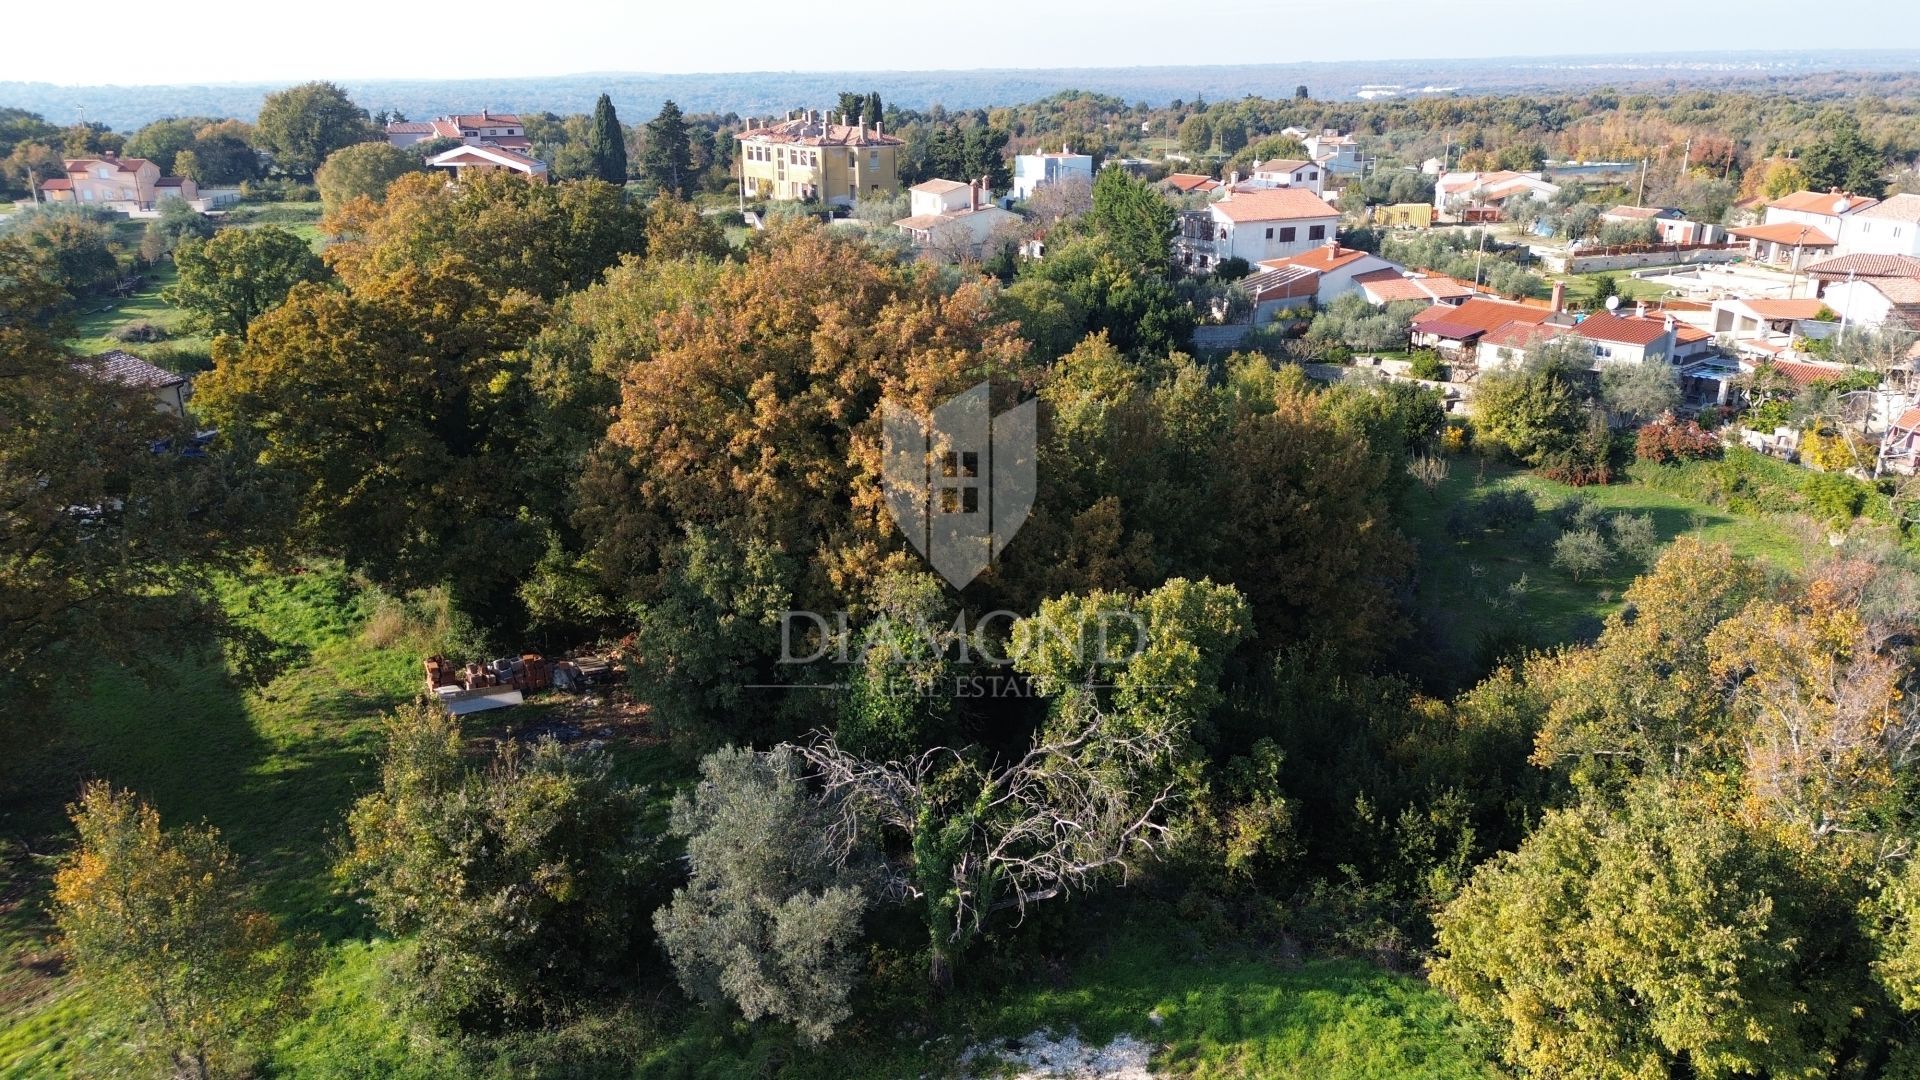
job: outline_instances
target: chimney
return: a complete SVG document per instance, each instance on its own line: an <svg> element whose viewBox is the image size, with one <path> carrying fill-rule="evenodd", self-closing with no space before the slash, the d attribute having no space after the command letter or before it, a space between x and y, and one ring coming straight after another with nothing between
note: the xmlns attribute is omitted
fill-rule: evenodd
<svg viewBox="0 0 1920 1080"><path fill-rule="evenodd" d="M976 211L980 209L980 186L978 180L969 180L969 211Z"/></svg>
<svg viewBox="0 0 1920 1080"><path fill-rule="evenodd" d="M1554 314L1559 314L1563 312L1565 304L1565 282L1556 282L1552 287L1551 309Z"/></svg>
<svg viewBox="0 0 1920 1080"><path fill-rule="evenodd" d="M1635 316L1638 318L1644 318L1646 315L1646 305L1644 300L1636 303Z"/></svg>
<svg viewBox="0 0 1920 1080"><path fill-rule="evenodd" d="M883 134L883 124L877 120L875 127L875 136L878 137Z"/></svg>

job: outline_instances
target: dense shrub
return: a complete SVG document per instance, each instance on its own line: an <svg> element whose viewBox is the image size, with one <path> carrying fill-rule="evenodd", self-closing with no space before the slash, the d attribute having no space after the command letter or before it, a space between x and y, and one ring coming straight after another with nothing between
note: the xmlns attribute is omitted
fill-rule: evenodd
<svg viewBox="0 0 1920 1080"><path fill-rule="evenodd" d="M1661 464L1720 457L1721 452L1720 441L1694 421L1680 421L1669 413L1642 427L1637 434L1635 452L1638 460Z"/></svg>
<svg viewBox="0 0 1920 1080"><path fill-rule="evenodd" d="M1431 381L1445 381L1448 376L1448 368L1432 350L1423 349L1412 354L1408 373L1415 378Z"/></svg>
<svg viewBox="0 0 1920 1080"><path fill-rule="evenodd" d="M146 343L163 341L171 336L165 328L147 320L133 320L115 329L110 335L114 340L126 343Z"/></svg>

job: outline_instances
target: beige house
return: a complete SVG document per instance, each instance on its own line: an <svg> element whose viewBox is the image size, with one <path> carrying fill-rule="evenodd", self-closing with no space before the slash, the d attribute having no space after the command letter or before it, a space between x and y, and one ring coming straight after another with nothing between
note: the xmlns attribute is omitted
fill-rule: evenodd
<svg viewBox="0 0 1920 1080"><path fill-rule="evenodd" d="M113 350L74 363L81 369L102 382L114 384L130 392L152 394L156 410L184 416L189 381L183 376L163 369L127 352Z"/></svg>
<svg viewBox="0 0 1920 1080"><path fill-rule="evenodd" d="M97 157L66 159L63 163L67 176L48 179L41 184L41 199L48 202L69 202L120 211L153 210L162 199L176 196L191 201L199 196L192 180L162 176L156 163L144 158L122 158L110 153Z"/></svg>
<svg viewBox="0 0 1920 1080"><path fill-rule="evenodd" d="M893 196L899 191L898 154L904 143L900 138L884 134L880 124L867 125L860 116L840 118L851 122L835 123L826 112L807 110L778 123L757 124L749 119L747 128L734 136L739 141L740 195L744 201L775 200L818 201L834 205L851 205L860 197L876 195Z"/></svg>

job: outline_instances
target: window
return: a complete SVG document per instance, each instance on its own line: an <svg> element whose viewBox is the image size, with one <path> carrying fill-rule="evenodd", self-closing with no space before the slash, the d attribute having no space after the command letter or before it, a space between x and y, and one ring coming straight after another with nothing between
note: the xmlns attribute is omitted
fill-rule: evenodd
<svg viewBox="0 0 1920 1080"><path fill-rule="evenodd" d="M979 512L979 484L972 482L979 477L979 456L977 452L967 451L960 452L950 451L945 453L940 484L942 513L960 513L971 514Z"/></svg>
<svg viewBox="0 0 1920 1080"><path fill-rule="evenodd" d="M878 169L880 165L880 156L878 150L870 150L868 157L868 168L873 169Z"/></svg>
<svg viewBox="0 0 1920 1080"><path fill-rule="evenodd" d="M1273 227L1268 227L1265 231L1265 238L1270 240L1274 238L1275 231Z"/></svg>
<svg viewBox="0 0 1920 1080"><path fill-rule="evenodd" d="M1297 234L1297 229L1294 227L1281 227L1279 240L1289 243L1295 241Z"/></svg>
<svg viewBox="0 0 1920 1080"><path fill-rule="evenodd" d="M97 178L102 179L109 179L111 176L111 171L107 166L102 166L97 169Z"/></svg>
<svg viewBox="0 0 1920 1080"><path fill-rule="evenodd" d="M1316 225L1309 228L1309 240L1321 240L1325 238L1325 225Z"/></svg>
<svg viewBox="0 0 1920 1080"><path fill-rule="evenodd" d="M1308 172L1307 180L1317 180L1320 178L1320 174L1316 170Z"/></svg>

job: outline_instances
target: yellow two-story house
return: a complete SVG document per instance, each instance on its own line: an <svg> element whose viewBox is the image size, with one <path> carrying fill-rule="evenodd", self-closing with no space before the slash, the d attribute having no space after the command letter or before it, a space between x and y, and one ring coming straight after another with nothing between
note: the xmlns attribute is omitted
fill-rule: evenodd
<svg viewBox="0 0 1920 1080"><path fill-rule="evenodd" d="M747 128L738 134L741 198L748 201L775 200L813 201L848 206L861 197L899 193L898 156L904 140L884 133L879 124L869 125L856 116L851 123L836 123L824 112L809 110L779 122L761 124L749 119Z"/></svg>

